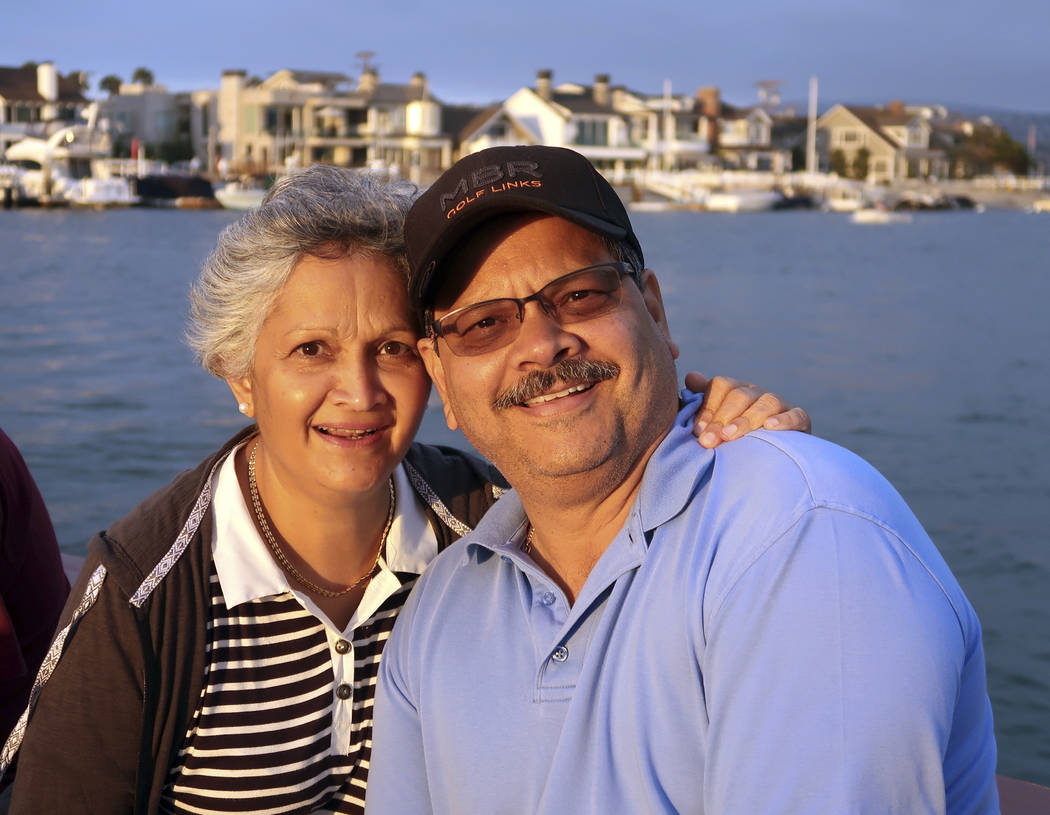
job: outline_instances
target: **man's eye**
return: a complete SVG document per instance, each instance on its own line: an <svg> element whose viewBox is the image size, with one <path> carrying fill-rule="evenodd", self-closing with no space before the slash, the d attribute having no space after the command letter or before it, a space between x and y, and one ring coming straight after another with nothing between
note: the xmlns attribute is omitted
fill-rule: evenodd
<svg viewBox="0 0 1050 815"><path fill-rule="evenodd" d="M568 292L563 301L571 303L577 302L602 293L592 289L579 289Z"/></svg>
<svg viewBox="0 0 1050 815"><path fill-rule="evenodd" d="M459 332L462 336L471 333L484 333L493 330L506 321L492 315L488 315L472 321L461 327Z"/></svg>

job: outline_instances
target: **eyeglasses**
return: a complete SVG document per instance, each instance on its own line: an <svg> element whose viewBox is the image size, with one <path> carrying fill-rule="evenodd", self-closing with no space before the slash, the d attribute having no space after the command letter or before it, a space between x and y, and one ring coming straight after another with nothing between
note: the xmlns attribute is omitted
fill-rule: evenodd
<svg viewBox="0 0 1050 815"><path fill-rule="evenodd" d="M627 263L611 262L580 269L555 279L533 294L524 298L501 298L476 303L454 310L431 324L431 334L444 339L456 356L474 356L497 350L512 343L520 332L526 303L533 301L538 303L546 315L560 325L586 321L610 312L620 304L622 295L622 279L624 275L636 276L635 270Z"/></svg>

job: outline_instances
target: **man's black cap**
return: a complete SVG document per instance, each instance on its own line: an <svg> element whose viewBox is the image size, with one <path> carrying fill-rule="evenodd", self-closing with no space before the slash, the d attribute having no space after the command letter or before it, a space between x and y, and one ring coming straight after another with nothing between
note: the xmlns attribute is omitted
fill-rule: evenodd
<svg viewBox="0 0 1050 815"><path fill-rule="evenodd" d="M637 252L639 262L644 262L641 247L634 233L624 205L612 187L584 156L570 149L542 146L512 146L489 148L461 159L422 194L409 211L405 226L406 250L411 271L410 292L417 307L429 307L443 276L440 270L441 261L467 234L487 219L506 213L534 211L561 217L597 234L624 241Z"/></svg>

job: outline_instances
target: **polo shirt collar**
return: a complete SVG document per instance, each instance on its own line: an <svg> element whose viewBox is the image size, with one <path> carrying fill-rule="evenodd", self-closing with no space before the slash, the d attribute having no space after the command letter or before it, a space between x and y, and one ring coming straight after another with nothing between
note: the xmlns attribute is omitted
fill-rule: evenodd
<svg viewBox="0 0 1050 815"><path fill-rule="evenodd" d="M693 436L693 419L704 397L684 389L680 399L681 407L670 429L650 458L627 523L646 533L669 521L683 510L693 493L698 480L705 477L714 459L713 451L700 447ZM527 530L527 520L520 499L512 489L490 509L474 534L470 535L467 544L468 552L483 549L518 560L520 555L520 545Z"/></svg>
<svg viewBox="0 0 1050 815"><path fill-rule="evenodd" d="M702 403L703 395L684 390L680 393L680 409L670 429L648 461L632 514L637 516L639 525L644 532L648 532L666 523L683 511L695 491L695 486L700 479L705 478L714 461L714 451L700 446L693 434L693 420Z"/></svg>

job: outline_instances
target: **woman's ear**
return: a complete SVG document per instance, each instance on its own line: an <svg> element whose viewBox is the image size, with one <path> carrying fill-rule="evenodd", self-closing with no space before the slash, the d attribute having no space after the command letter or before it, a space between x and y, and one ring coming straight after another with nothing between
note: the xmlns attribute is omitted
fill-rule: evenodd
<svg viewBox="0 0 1050 815"><path fill-rule="evenodd" d="M254 404L252 396L251 378L247 376L239 379L229 378L225 379L225 381L238 402L238 408L240 412L249 417L254 417Z"/></svg>

